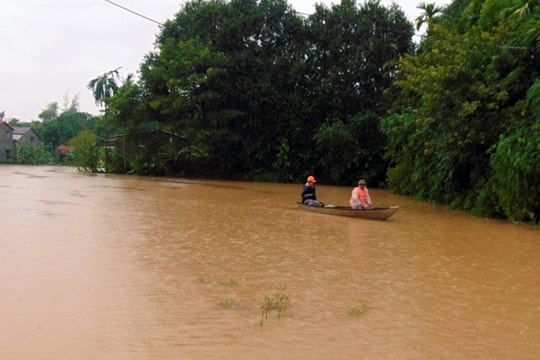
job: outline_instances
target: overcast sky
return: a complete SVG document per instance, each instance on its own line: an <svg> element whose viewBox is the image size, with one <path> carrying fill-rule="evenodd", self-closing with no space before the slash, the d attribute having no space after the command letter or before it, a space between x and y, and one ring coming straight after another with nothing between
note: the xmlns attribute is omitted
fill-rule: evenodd
<svg viewBox="0 0 540 360"><path fill-rule="evenodd" d="M49 103L56 102L63 108L77 95L79 102L79 110L93 114L100 114L100 109L94 103L91 91L87 89L88 82L99 75L120 67L121 77L131 73L136 75L145 54L152 50L156 34L160 31L158 24L122 9L105 0L0 0L0 22L2 29L0 33L0 112L4 111L6 119L16 118L22 121L38 120L38 115ZM111 0L116 4L132 10L160 23L172 18L180 9L185 0ZM314 3L333 4L340 0L287 0L296 11L309 14L314 13ZM412 22L421 13L416 7L422 0L395 0ZM440 6L449 4L452 0L425 0ZM390 5L393 0L382 0L381 5ZM357 0L359 5L363 0Z"/></svg>

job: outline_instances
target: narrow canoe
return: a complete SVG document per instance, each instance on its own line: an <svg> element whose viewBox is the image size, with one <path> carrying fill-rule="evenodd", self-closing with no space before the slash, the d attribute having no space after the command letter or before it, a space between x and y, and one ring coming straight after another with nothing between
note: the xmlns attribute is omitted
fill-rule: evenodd
<svg viewBox="0 0 540 360"><path fill-rule="evenodd" d="M326 205L322 207L310 206L298 203L299 207L304 210L322 214L342 216L358 218L377 220L385 220L392 216L399 208L399 206L383 207L376 207L372 209L353 209L349 206Z"/></svg>

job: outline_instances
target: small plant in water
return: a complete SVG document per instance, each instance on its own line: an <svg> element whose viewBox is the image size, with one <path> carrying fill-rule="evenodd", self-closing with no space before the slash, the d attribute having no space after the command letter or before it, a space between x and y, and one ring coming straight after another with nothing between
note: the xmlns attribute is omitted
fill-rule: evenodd
<svg viewBox="0 0 540 360"><path fill-rule="evenodd" d="M219 302L219 304L222 308L226 309L230 309L234 307L236 303L235 302L234 300L230 298L227 298Z"/></svg>
<svg viewBox="0 0 540 360"><path fill-rule="evenodd" d="M361 300L357 300L357 302L354 307L349 308L348 312L346 313L350 316L354 317L358 317L364 313L368 310L368 306L363 302Z"/></svg>
<svg viewBox="0 0 540 360"><path fill-rule="evenodd" d="M222 280L221 285L228 287L234 287L238 284L235 280L231 278L229 281L223 281Z"/></svg>
<svg viewBox="0 0 540 360"><path fill-rule="evenodd" d="M286 287L278 288L275 294L271 297L265 296L263 304L261 307L262 311L261 318L261 327L263 324L265 319L267 319L269 312L275 310L278 312L278 317L280 317L286 313L290 305L290 301L289 296L285 292Z"/></svg>
<svg viewBox="0 0 540 360"><path fill-rule="evenodd" d="M198 277L194 282L202 284L206 284L210 283L210 280L206 278L202 277Z"/></svg>

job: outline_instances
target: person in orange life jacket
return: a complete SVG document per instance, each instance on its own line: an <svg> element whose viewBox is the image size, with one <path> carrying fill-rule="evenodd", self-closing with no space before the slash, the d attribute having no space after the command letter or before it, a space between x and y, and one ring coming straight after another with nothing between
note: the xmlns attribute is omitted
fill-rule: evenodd
<svg viewBox="0 0 540 360"><path fill-rule="evenodd" d="M362 179L358 181L358 186L353 189L351 194L350 203L351 208L356 209L372 209L373 205L370 197L366 182L366 181Z"/></svg>
<svg viewBox="0 0 540 360"><path fill-rule="evenodd" d="M302 203L311 206L323 206L323 205L317 198L315 186L316 180L313 176L309 176L307 179L306 183L304 184L302 189L301 196Z"/></svg>

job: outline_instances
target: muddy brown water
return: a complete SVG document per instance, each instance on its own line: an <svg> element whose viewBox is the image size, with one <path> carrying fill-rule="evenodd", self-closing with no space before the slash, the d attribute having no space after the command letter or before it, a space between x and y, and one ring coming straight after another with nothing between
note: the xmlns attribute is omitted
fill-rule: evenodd
<svg viewBox="0 0 540 360"><path fill-rule="evenodd" d="M67 167L36 167L1 165L0 170L0 359L439 359L540 359L540 230L536 227L479 218L373 188L370 192L376 205L400 205L400 210L387 221L352 219L309 213L295 207L302 184L276 184L148 178L83 174ZM260 325L264 299L279 293L289 296L288 311L280 317L272 310ZM318 185L319 198L327 203L347 204L351 188Z"/></svg>

